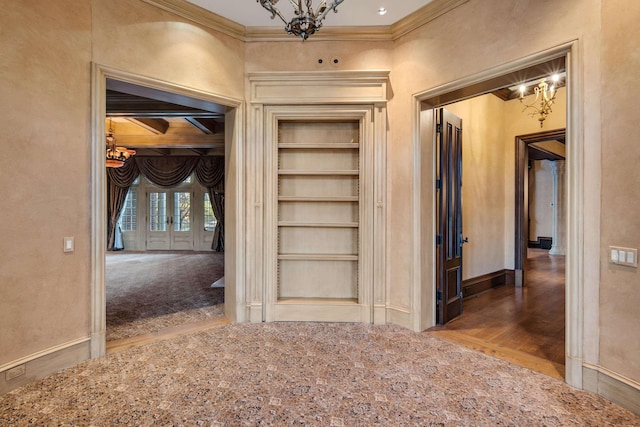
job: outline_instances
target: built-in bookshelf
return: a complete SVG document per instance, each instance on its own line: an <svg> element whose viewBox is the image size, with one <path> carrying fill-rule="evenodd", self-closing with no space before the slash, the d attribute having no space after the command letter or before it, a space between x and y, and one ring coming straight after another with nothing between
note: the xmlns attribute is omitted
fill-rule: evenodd
<svg viewBox="0 0 640 427"><path fill-rule="evenodd" d="M360 121L294 121L278 122L278 212L277 225L278 247L278 283L277 300L281 302L296 300L319 300L351 302L357 303L358 297L360 218Z"/></svg>

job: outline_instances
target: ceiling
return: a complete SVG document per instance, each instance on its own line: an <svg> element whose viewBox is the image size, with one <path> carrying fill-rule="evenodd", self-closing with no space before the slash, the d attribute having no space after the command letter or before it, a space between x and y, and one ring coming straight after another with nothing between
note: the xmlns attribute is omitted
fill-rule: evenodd
<svg viewBox="0 0 640 427"><path fill-rule="evenodd" d="M224 120L225 106L114 80L107 79L107 127L113 126L119 145L135 149L139 154L150 155L224 155ZM329 15L328 26L390 25L428 4L433 0L345 0L338 8L340 13ZM429 105L444 105L484 93L492 93L505 101L516 98L520 93L513 87L514 83L531 82L554 73L563 72L565 68L564 57L488 80L426 101ZM228 0L187 0L187 1L245 26L282 26L282 22L269 20L270 14L255 0L232 1ZM558 154L540 147L531 147L530 157L534 159L551 159ZM286 17L292 16L290 3L286 0L278 3ZM390 11L381 18L376 10L383 6Z"/></svg>
<svg viewBox="0 0 640 427"><path fill-rule="evenodd" d="M133 149L140 155L224 155L224 117L225 107L216 104L127 83L108 79L106 97L106 129L111 128L114 132L118 145Z"/></svg>
<svg viewBox="0 0 640 427"><path fill-rule="evenodd" d="M434 0L345 0L337 7L338 14L329 12L324 26L387 26L391 25ZM189 2L247 27L283 27L282 23L278 18L271 20L271 15L255 0L186 0ZM287 19L291 19L293 15L293 10L288 0L282 0L276 6ZM377 10L382 7L387 8L387 14L380 16ZM315 9L319 6L320 0L316 0L312 2ZM329 4L333 0L326 0Z"/></svg>

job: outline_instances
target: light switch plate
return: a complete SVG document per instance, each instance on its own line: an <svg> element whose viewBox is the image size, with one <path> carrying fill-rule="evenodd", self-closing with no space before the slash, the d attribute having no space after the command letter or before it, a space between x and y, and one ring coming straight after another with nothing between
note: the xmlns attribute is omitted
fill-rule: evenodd
<svg viewBox="0 0 640 427"><path fill-rule="evenodd" d="M64 240L63 247L63 252L67 253L68 252L74 252L74 237L64 237L63 242Z"/></svg>
<svg viewBox="0 0 640 427"><path fill-rule="evenodd" d="M625 266L633 267L638 268L638 259L637 248L629 248L610 246L609 249L609 263Z"/></svg>

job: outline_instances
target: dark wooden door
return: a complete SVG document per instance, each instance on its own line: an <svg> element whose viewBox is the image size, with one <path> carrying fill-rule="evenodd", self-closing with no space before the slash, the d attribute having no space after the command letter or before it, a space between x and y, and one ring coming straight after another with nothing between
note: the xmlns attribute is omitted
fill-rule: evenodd
<svg viewBox="0 0 640 427"><path fill-rule="evenodd" d="M462 245L466 240L462 236L462 120L446 110L442 108L436 111L436 146L438 158L437 173L437 251L437 324L444 324L462 314Z"/></svg>

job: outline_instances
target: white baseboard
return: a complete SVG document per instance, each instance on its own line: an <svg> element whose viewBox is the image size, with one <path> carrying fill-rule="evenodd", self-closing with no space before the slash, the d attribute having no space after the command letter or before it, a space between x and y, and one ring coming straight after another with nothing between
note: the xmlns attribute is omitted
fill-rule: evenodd
<svg viewBox="0 0 640 427"><path fill-rule="evenodd" d="M14 389L59 371L76 365L90 358L91 354L91 339L87 337L50 348L34 354L0 366L0 396ZM16 377L16 372L20 372Z"/></svg>
<svg viewBox="0 0 640 427"><path fill-rule="evenodd" d="M410 310L402 307L387 306L387 310L386 317L387 323L396 325L401 326L408 329L413 330L412 323L412 318Z"/></svg>
<svg viewBox="0 0 640 427"><path fill-rule="evenodd" d="M640 416L640 383L620 375L600 366L585 364L583 366L583 389L593 392L634 413Z"/></svg>

